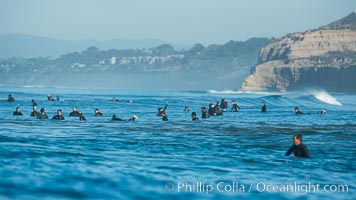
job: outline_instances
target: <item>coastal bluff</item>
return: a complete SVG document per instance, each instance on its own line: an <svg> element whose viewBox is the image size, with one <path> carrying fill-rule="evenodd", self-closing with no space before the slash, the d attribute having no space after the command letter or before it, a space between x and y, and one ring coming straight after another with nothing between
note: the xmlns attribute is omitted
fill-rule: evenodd
<svg viewBox="0 0 356 200"><path fill-rule="evenodd" d="M309 30L302 33L298 33L288 34L281 38L275 40L271 43L260 50L259 54L258 63L253 73L247 77L241 87L242 91L279 91L283 92L287 91L307 89L322 89L334 92L347 92L356 93L356 13L354 12L349 15L341 19L329 24L313 30Z"/></svg>

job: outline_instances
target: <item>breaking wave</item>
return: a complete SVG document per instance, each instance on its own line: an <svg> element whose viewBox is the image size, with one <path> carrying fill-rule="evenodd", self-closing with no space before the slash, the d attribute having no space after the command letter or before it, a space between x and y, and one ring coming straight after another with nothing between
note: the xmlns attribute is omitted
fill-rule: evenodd
<svg viewBox="0 0 356 200"><path fill-rule="evenodd" d="M342 104L338 101L337 101L335 97L331 96L331 95L324 91L314 91L316 92L312 92L312 95L317 99L320 101L321 101L328 104L336 105L341 106Z"/></svg>

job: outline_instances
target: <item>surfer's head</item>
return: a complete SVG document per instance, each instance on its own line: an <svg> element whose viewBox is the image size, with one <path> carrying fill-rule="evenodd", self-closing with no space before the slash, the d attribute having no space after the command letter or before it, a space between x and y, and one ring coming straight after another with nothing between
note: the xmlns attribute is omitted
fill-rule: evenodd
<svg viewBox="0 0 356 200"><path fill-rule="evenodd" d="M265 106L265 102L263 100L260 105L263 106Z"/></svg>
<svg viewBox="0 0 356 200"><path fill-rule="evenodd" d="M302 143L302 135L300 134L294 134L293 137L293 141L294 145L298 145Z"/></svg>

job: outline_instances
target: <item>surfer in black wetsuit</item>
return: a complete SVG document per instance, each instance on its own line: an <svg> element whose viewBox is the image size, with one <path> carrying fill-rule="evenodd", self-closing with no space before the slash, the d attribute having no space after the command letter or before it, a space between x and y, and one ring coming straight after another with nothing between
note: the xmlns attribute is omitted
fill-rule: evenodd
<svg viewBox="0 0 356 200"><path fill-rule="evenodd" d="M208 111L207 113L206 107L201 107L202 117L203 119L208 118L210 117Z"/></svg>
<svg viewBox="0 0 356 200"><path fill-rule="evenodd" d="M94 111L95 113L95 117L102 117L103 115L99 110L97 107Z"/></svg>
<svg viewBox="0 0 356 200"><path fill-rule="evenodd" d="M224 99L226 98L222 98L221 101L220 105L221 109L226 110L228 106L228 104L227 100Z"/></svg>
<svg viewBox="0 0 356 200"><path fill-rule="evenodd" d="M78 117L79 115L79 111L78 113L77 108L75 105L72 109L72 112L68 115L71 117Z"/></svg>
<svg viewBox="0 0 356 200"><path fill-rule="evenodd" d="M320 111L319 114L327 114L327 111L324 109Z"/></svg>
<svg viewBox="0 0 356 200"><path fill-rule="evenodd" d="M8 100L6 101L10 102L14 102L15 101L14 97L10 94L8 96Z"/></svg>
<svg viewBox="0 0 356 200"><path fill-rule="evenodd" d="M162 115L162 120L164 121L168 121L168 117L167 117L165 112L163 112Z"/></svg>
<svg viewBox="0 0 356 200"><path fill-rule="evenodd" d="M115 115L112 116L112 121L126 121L126 120L119 118ZM133 115L133 117L132 115L128 121L134 121L139 118L135 115Z"/></svg>
<svg viewBox="0 0 356 200"><path fill-rule="evenodd" d="M217 107L219 103L217 100L217 103L214 107L214 104L212 103L209 104L209 108L208 112L210 116L216 116L216 107Z"/></svg>
<svg viewBox="0 0 356 200"><path fill-rule="evenodd" d="M263 100L261 103L261 112L267 112L267 108L265 103Z"/></svg>
<svg viewBox="0 0 356 200"><path fill-rule="evenodd" d="M41 107L40 112L37 116L37 119L48 119L48 115L45 113L45 109L43 107L42 109Z"/></svg>
<svg viewBox="0 0 356 200"><path fill-rule="evenodd" d="M210 116L219 116L223 115L222 111L220 109L219 102L218 100L216 104L215 107L213 103L210 103L209 106L209 110L208 112Z"/></svg>
<svg viewBox="0 0 356 200"><path fill-rule="evenodd" d="M23 115L22 112L21 112L19 107L16 107L16 109L13 113L14 116L22 116Z"/></svg>
<svg viewBox="0 0 356 200"><path fill-rule="evenodd" d="M86 121L86 118L84 117L82 112L79 112L78 114L80 122L81 121Z"/></svg>
<svg viewBox="0 0 356 200"><path fill-rule="evenodd" d="M219 105L215 106L215 116L222 116L223 114L223 110L221 110Z"/></svg>
<svg viewBox="0 0 356 200"><path fill-rule="evenodd" d="M52 120L53 119L54 120L65 120L65 119L62 115L62 110L60 109L57 110L57 115L53 116Z"/></svg>
<svg viewBox="0 0 356 200"><path fill-rule="evenodd" d="M199 117L198 119L196 112L192 112L191 117L192 117L192 121L199 121Z"/></svg>
<svg viewBox="0 0 356 200"><path fill-rule="evenodd" d="M55 101L53 97L49 94L47 96L48 101Z"/></svg>
<svg viewBox="0 0 356 200"><path fill-rule="evenodd" d="M118 116L114 115L112 117L112 121L126 121L122 119L117 117Z"/></svg>
<svg viewBox="0 0 356 200"><path fill-rule="evenodd" d="M298 109L300 108L296 107L294 109L295 114L304 114Z"/></svg>
<svg viewBox="0 0 356 200"><path fill-rule="evenodd" d="M40 114L37 110L37 106L33 106L33 110L30 115L30 116L35 117L36 117Z"/></svg>
<svg viewBox="0 0 356 200"><path fill-rule="evenodd" d="M286 153L285 155L288 156L292 153L294 153L294 156L297 157L310 158L310 154L307 148L303 143L302 145L302 135L298 134L294 134L296 135L293 135L293 144Z"/></svg>
<svg viewBox="0 0 356 200"><path fill-rule="evenodd" d="M214 116L215 114L215 108L213 103L211 103L209 104L209 108L208 112L210 116Z"/></svg>
<svg viewBox="0 0 356 200"><path fill-rule="evenodd" d="M232 105L231 112L239 112L240 108L235 101L232 101L231 103Z"/></svg>
<svg viewBox="0 0 356 200"><path fill-rule="evenodd" d="M33 99L30 101L32 102L32 106L37 106L37 104L35 100Z"/></svg>
<svg viewBox="0 0 356 200"><path fill-rule="evenodd" d="M185 112L189 112L189 107L187 106L186 105L183 111Z"/></svg>
<svg viewBox="0 0 356 200"><path fill-rule="evenodd" d="M168 102L167 101L164 108L158 108L158 111L157 116L163 116L164 113L165 115L165 110L166 110L168 106Z"/></svg>

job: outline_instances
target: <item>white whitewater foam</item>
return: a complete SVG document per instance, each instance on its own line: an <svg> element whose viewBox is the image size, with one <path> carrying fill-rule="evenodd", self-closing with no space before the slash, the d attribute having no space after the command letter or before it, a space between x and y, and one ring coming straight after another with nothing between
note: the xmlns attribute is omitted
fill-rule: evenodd
<svg viewBox="0 0 356 200"><path fill-rule="evenodd" d="M312 95L317 99L325 103L328 103L329 104L341 106L342 104L338 101L332 96L326 92L324 91L315 91L317 92L313 92Z"/></svg>

